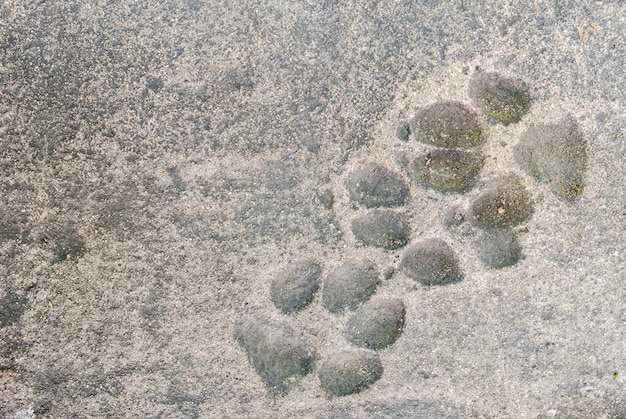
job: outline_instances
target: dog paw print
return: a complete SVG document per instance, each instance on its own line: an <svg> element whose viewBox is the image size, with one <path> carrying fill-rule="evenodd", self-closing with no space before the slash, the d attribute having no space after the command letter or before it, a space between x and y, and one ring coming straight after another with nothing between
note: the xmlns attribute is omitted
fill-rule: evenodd
<svg viewBox="0 0 626 419"><path fill-rule="evenodd" d="M323 271L321 262L313 258L294 260L277 272L271 284L270 295L275 307L285 316L290 316L306 308L314 299L315 294L322 288L321 304L330 314L339 315L349 311L349 317L342 334L351 347L328 351L319 367L318 374L321 387L330 396L344 396L362 391L382 377L383 367L377 351L392 345L401 335L404 324L405 306L401 299L390 297L378 297L374 295L380 282L380 274L372 262L366 259L348 258L333 267L325 276L321 287ZM241 317L235 325L235 337L246 351L254 368L263 380L272 394L286 394L304 376L310 373L320 357L318 351L311 345L302 332L289 325L287 321L272 321L260 315L246 315Z"/></svg>
<svg viewBox="0 0 626 419"><path fill-rule="evenodd" d="M440 100L419 109L409 120L398 125L394 135L406 145L412 140L420 144L418 150L410 149L403 172L394 170L390 164L374 160L356 161L342 183L351 211L350 229L358 245L380 249L385 254L401 251L398 265L385 272L384 277L389 280L395 271L425 286L450 286L464 278L459 252L438 233L430 234L426 231L412 231L411 222L418 215L412 203L412 186L439 194L439 199L449 204L442 217L444 226L449 231L464 225L471 230L478 255L486 269L502 269L516 264L523 257L517 229L530 220L535 211L531 195L520 174L502 173L486 180L481 179L486 159L483 149L491 139L487 134L487 126L518 124L530 110L531 96L524 82L497 73L477 70L469 82L469 97L476 108L457 100ZM279 269L273 278L269 292L272 303L283 319L276 321L258 313L242 315L235 325L233 333L272 395L285 395L306 376L316 371L320 387L332 398L360 392L375 384L383 375L384 369L379 354L400 339L405 325L406 308L402 299L392 296L377 296L381 275L374 263L368 259L348 257L326 270L322 261L315 258L296 259ZM520 171L537 184L544 184L565 202L575 200L583 192L583 177L587 158L585 141L573 117L567 115L560 120L530 124L512 151ZM304 311L316 301L335 319L347 316L340 332L345 345L320 352L311 342L311 336L294 326L290 318ZM463 205L453 204L456 197L466 197Z"/></svg>

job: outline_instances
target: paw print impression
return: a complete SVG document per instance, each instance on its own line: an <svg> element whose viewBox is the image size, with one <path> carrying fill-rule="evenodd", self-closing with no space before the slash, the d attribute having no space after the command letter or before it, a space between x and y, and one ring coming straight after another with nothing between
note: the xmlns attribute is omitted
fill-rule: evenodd
<svg viewBox="0 0 626 419"><path fill-rule="evenodd" d="M270 287L271 300L283 316L290 316L304 309L314 301L315 294L322 288L321 304L328 312L338 316L347 315L348 319L342 333L348 348L332 349L325 354L318 370L319 384L326 394L332 397L349 395L364 390L380 379L383 373L383 365L377 352L391 345L401 336L405 320L405 304L400 298L375 296L381 276L374 264L367 259L347 258L334 266L324 275L321 261L311 258L302 258L290 262L275 274ZM272 395L285 395L306 375L313 371L320 357L317 350L310 344L304 333L291 325L287 318L276 322L259 313L242 315L235 325L235 338L245 350L255 370L260 376Z"/></svg>
<svg viewBox="0 0 626 419"><path fill-rule="evenodd" d="M411 117L396 126L394 151L401 150L397 172L385 153L369 153L366 159L354 161L344 177L345 196L350 207L346 218L357 245L380 255L397 264L384 273L386 279L393 280L389 272L395 272L423 286L450 287L465 278L460 257L467 242L459 239L451 245L443 236L464 231L485 269L504 269L514 265L524 257L518 235L535 213L531 191L524 181L542 184L565 202L575 201L583 192L584 174L587 162L587 145L574 117L566 114L561 120L530 123L511 152L517 167L508 167L504 174L492 168L488 176L484 174L489 157L484 152L495 139L488 132L500 132L495 126L512 128L522 124L531 107L531 94L525 82L498 73L477 69L467 81L467 96L472 104L456 100L436 100L416 110ZM245 350L253 367L266 385L270 394L285 395L305 376L316 371L320 387L330 397L346 396L361 392L374 385L385 373L379 354L402 337L407 309L404 301L398 297L376 295L381 282L381 273L372 261L362 257L347 257L335 264L312 256L294 260L278 269L271 282L269 296L281 319L277 321L260 314L243 314L235 324L234 333L237 341ZM339 326L344 344L320 352L302 331L293 326L290 318L318 301ZM425 202L437 202L443 229L419 219L427 204L412 202L416 195Z"/></svg>

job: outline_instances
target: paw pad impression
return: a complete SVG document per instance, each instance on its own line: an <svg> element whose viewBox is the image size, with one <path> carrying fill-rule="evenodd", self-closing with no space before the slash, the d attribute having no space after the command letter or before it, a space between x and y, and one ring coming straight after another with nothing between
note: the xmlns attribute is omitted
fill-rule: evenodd
<svg viewBox="0 0 626 419"><path fill-rule="evenodd" d="M494 121L506 124L518 122L529 110L531 102L530 93L525 83L517 79L504 76L496 72L488 72L478 69L473 75L469 84L469 94L476 106L483 111L486 116Z"/></svg>
<svg viewBox="0 0 626 419"><path fill-rule="evenodd" d="M235 338L246 351L256 372L260 375L270 392L274 394L286 394L300 378L312 371L314 365L317 358L317 353L307 342L301 333L286 323L273 322L263 316L247 314L241 317L236 323L234 329Z"/></svg>
<svg viewBox="0 0 626 419"><path fill-rule="evenodd" d="M516 159L522 168L538 182L548 183L557 195L566 200L575 200L583 191L583 176L587 162L586 143L573 117L568 115L558 122L541 123L530 126L514 149Z"/></svg>
<svg viewBox="0 0 626 419"><path fill-rule="evenodd" d="M361 258L346 258L324 274L323 263L315 258L295 259L277 271L270 286L270 298L282 316L292 316L308 307L321 288L321 304L330 314L348 316L342 334L347 347L330 349L321 356L302 332L285 321L273 321L261 315L244 314L235 322L234 335L272 395L285 395L306 375L317 369L320 386L331 397L350 395L367 389L382 377L384 369L378 352L394 344L401 336L405 326L406 306L400 298L376 295L381 275L372 261ZM417 185L446 196L467 194L478 186L485 159L482 150L488 140L483 123L510 125L518 122L530 111L531 99L527 85L518 79L477 69L469 81L469 96L478 111L459 101L440 100L419 109L411 119L398 125L394 135L402 141L415 140L423 146L406 161L405 174ZM458 257L452 246L440 237L429 235L412 240L411 226L407 218L410 207L410 189L404 175L379 162L362 160L346 175L345 188L353 209L358 211L349 224L354 237L360 245L376 247L388 252L405 247L399 262L399 272L425 286L444 286L458 282L464 277ZM487 269L500 269L514 265L523 257L516 229L531 218L534 212L531 195L519 176L504 174L469 197L467 205L448 207L443 223L449 230L465 224L475 231L478 256ZM559 121L531 124L513 149L515 159L520 168L538 183L547 184L556 195L567 201L575 200L583 192L583 177L587 162L587 145L573 116L568 115ZM332 194L325 204L329 210L333 205Z"/></svg>

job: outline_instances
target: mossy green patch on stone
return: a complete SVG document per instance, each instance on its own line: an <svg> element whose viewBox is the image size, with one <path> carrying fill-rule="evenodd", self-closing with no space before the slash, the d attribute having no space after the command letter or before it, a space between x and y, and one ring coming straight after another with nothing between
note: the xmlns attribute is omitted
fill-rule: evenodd
<svg viewBox="0 0 626 419"><path fill-rule="evenodd" d="M580 196L584 187L583 177L588 158L586 141L578 128L576 121L571 115L555 122L535 124L529 127L520 140L514 151L516 159L522 168L530 175L540 182L548 183L556 194L566 200L573 200Z"/></svg>

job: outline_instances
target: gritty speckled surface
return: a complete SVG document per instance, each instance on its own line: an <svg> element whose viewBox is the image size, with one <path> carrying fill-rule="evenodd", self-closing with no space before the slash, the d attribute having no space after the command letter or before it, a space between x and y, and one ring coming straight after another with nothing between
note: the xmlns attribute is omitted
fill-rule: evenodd
<svg viewBox="0 0 626 419"><path fill-rule="evenodd" d="M109 0L49 2L8 0L0 3L0 358L0 417L216 417L623 417L626 413L626 314L625 115L626 5L620 0L456 1L385 2L287 1L250 2ZM397 128L423 107L443 99L472 104L468 85L477 68L524 80L530 92L530 110L517 122L506 125L484 119L484 162L475 191L460 197L411 184L402 209L411 227L411 242L437 236L454 248L464 275L462 281L438 287L420 286L397 268L403 251L360 246L349 227L359 212L345 190L347 177L361 161L375 161L409 179L405 164L424 151L425 144L397 139ZM401 297L406 307L405 329L394 344L378 352L384 373L360 394L327 399L315 366L283 396L273 397L236 339L233 326L243 312L259 312L273 324L287 322L325 360L332 351L351 350L343 335L347 315L329 313L321 304L320 291L305 309L287 317L271 303L270 289L275 273L293 259L306 257L320 259L325 273L345 258L367 258L386 276L375 293L382 297ZM524 258L502 269L486 268L474 243L479 237L467 221L448 228L440 222L450 208L466 209L472 199L503 175L519 177L528 189L534 211L532 217L514 228ZM561 120L566 114L574 118L588 146L582 193L572 202L558 198L549 183L536 181L517 164L513 148L532 124Z"/></svg>

